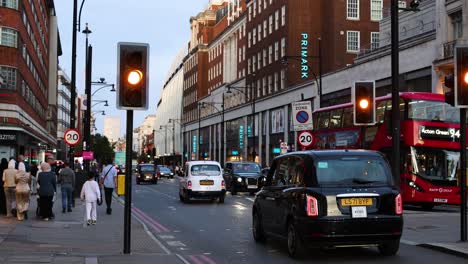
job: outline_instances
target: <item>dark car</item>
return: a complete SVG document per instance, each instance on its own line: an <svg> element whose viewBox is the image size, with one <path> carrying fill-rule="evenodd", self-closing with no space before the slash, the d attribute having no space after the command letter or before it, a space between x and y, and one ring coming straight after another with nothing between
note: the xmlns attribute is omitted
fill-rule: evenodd
<svg viewBox="0 0 468 264"><path fill-rule="evenodd" d="M225 181L227 190L231 192L232 195L236 195L238 191L239 192L248 192L253 194L259 190L259 184L263 178L260 167L257 163L251 162L226 162L225 167L223 174L223 177Z"/></svg>
<svg viewBox="0 0 468 264"><path fill-rule="evenodd" d="M355 150L351 151L346 150L342 151L318 151L294 152L275 158L270 170L264 187L257 193L253 207L253 236L256 242L263 242L268 234L285 238L287 242L288 253L293 257L299 254L304 248L309 247L372 246L377 245L382 255L393 255L397 253L402 233L403 221L402 212L403 212L401 196L393 178L387 161L379 152Z"/></svg>
<svg viewBox="0 0 468 264"><path fill-rule="evenodd" d="M156 184L157 184L158 180L158 177L156 173L156 168L154 164L139 164L137 168L137 174L136 183L139 184L142 182L150 182Z"/></svg>
<svg viewBox="0 0 468 264"><path fill-rule="evenodd" d="M174 174L170 168L166 166L162 165L158 165L157 167L157 171L156 172L159 178L163 177L170 178L172 179L174 176Z"/></svg>

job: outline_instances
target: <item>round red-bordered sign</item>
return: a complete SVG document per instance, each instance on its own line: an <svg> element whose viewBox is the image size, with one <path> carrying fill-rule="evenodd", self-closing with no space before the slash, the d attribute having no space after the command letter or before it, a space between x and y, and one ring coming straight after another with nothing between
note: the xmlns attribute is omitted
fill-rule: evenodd
<svg viewBox="0 0 468 264"><path fill-rule="evenodd" d="M297 140L300 145L304 147L308 147L312 145L313 141L313 136L310 132L306 131L304 131L300 133L299 132Z"/></svg>
<svg viewBox="0 0 468 264"><path fill-rule="evenodd" d="M78 130L74 129L69 129L65 131L64 136L65 143L70 146L74 146L78 144L80 142L81 136Z"/></svg>

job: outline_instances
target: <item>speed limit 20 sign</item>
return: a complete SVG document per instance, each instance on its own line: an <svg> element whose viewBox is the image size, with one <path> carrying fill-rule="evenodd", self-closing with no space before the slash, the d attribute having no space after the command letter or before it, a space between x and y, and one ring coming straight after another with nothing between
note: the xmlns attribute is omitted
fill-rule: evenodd
<svg viewBox="0 0 468 264"><path fill-rule="evenodd" d="M78 144L80 140L81 137L79 131L75 129L67 129L69 130L65 131L64 136L65 143L70 146L74 146Z"/></svg>
<svg viewBox="0 0 468 264"><path fill-rule="evenodd" d="M303 147L307 147L311 146L313 141L313 137L311 133L307 131L302 131L304 132L299 133L298 137L298 141L301 146Z"/></svg>

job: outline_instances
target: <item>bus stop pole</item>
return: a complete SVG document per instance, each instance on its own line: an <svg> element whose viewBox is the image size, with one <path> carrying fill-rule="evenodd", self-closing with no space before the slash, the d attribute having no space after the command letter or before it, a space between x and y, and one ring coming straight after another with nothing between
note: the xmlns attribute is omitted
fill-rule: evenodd
<svg viewBox="0 0 468 264"><path fill-rule="evenodd" d="M461 241L466 242L467 240L467 199L466 194L467 188L467 179L466 170L467 166L466 153L466 131L467 121L466 108L460 108L460 131L461 135L460 142L460 149L461 171L460 187L461 191L460 212L461 216L460 217L460 221Z"/></svg>

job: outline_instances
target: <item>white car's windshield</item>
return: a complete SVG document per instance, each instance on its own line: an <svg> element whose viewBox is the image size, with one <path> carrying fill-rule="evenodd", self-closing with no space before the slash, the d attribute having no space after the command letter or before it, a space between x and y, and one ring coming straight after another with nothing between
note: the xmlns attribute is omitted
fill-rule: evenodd
<svg viewBox="0 0 468 264"><path fill-rule="evenodd" d="M191 174L194 176L215 176L220 175L221 170L219 166L215 165L193 165L191 168Z"/></svg>

